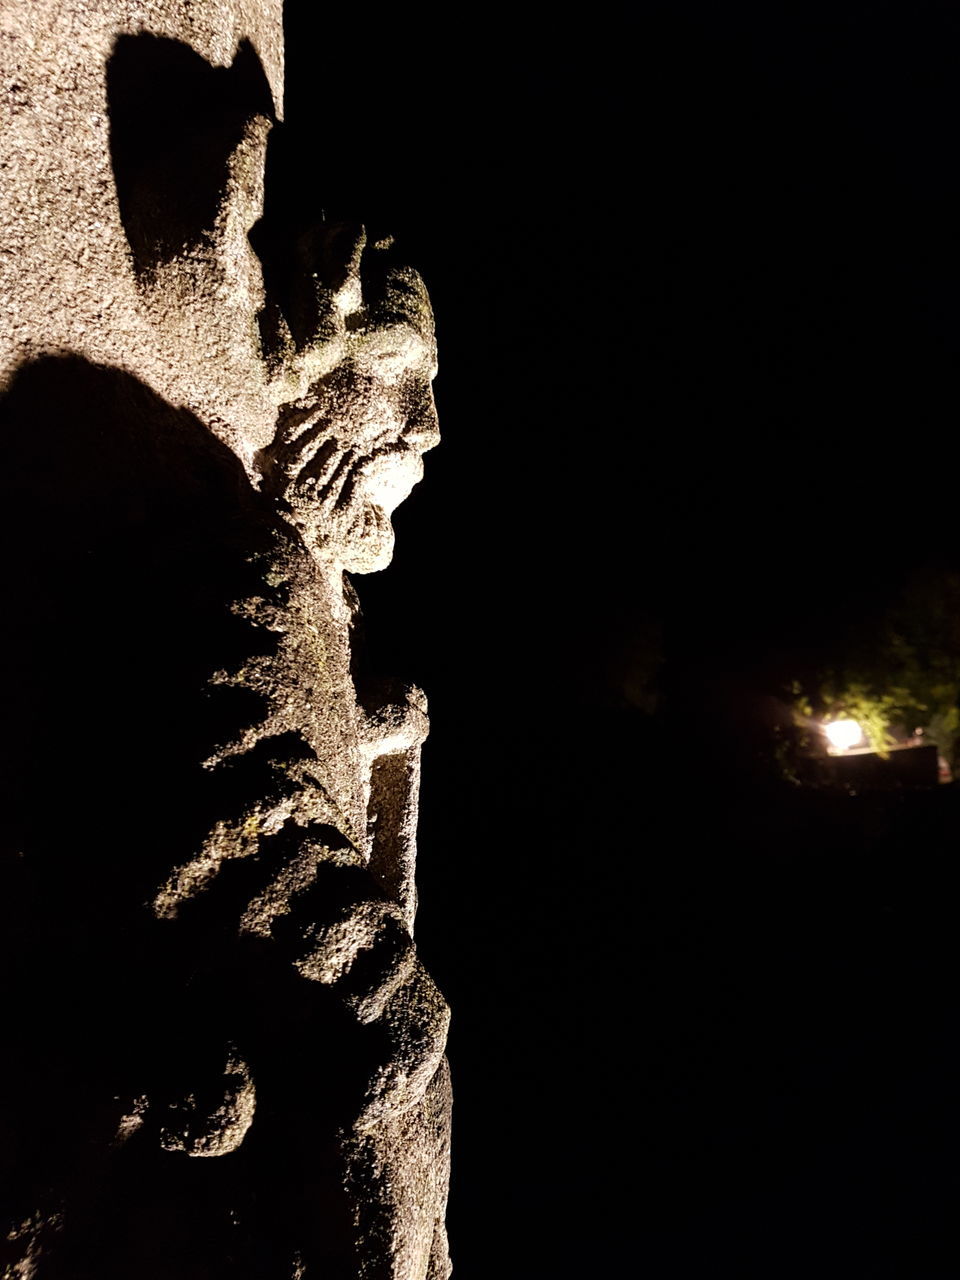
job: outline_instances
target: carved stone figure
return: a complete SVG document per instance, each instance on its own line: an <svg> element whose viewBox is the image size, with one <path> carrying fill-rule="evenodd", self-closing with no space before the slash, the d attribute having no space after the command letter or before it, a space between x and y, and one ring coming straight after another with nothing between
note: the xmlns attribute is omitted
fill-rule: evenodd
<svg viewBox="0 0 960 1280"><path fill-rule="evenodd" d="M422 454L438 441L430 383L436 370L432 315L421 281L386 242L368 243L362 228L318 222L292 244L279 242L262 216L265 148L282 92L280 0L39 1L0 8L5 108L0 226L2 514L9 559L4 685L2 935L7 1041L1 1102L5 1280L360 1278L377 1280L446 1280L450 1270L443 1224L449 1166L448 1010L412 944L419 749L428 728L424 694L366 672L350 635L358 605L346 574L383 569L392 554L391 512L422 476Z"/></svg>

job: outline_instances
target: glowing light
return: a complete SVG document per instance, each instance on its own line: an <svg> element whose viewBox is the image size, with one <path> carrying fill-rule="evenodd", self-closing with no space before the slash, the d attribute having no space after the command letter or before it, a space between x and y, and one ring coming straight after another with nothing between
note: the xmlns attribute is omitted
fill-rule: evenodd
<svg viewBox="0 0 960 1280"><path fill-rule="evenodd" d="M844 719L831 722L824 726L824 731L831 746L836 751L843 751L848 750L862 743L863 735L860 725L855 720Z"/></svg>

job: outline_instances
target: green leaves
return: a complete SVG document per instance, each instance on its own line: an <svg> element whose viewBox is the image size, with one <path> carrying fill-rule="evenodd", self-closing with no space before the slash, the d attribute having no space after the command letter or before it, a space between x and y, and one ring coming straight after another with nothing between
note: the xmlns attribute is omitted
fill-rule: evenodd
<svg viewBox="0 0 960 1280"><path fill-rule="evenodd" d="M790 685L795 717L809 724L814 717L822 722L846 718L859 722L868 746L885 756L898 734L903 739L920 727L952 765L960 752L960 575L927 567L913 573L872 626L844 639L845 650L831 667L824 667L805 690L795 679Z"/></svg>

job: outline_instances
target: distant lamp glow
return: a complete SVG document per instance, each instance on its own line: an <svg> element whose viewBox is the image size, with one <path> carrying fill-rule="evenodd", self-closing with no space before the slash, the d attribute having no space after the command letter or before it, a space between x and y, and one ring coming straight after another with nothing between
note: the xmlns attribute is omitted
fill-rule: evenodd
<svg viewBox="0 0 960 1280"><path fill-rule="evenodd" d="M824 730L831 747L836 751L846 751L862 743L863 735L860 725L853 719L843 719L828 723L824 726Z"/></svg>

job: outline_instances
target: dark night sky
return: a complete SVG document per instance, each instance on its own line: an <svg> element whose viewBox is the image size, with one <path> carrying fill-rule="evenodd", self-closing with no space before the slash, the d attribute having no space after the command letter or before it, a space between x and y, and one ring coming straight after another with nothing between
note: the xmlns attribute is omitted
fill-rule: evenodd
<svg viewBox="0 0 960 1280"><path fill-rule="evenodd" d="M373 664L425 685L434 727L424 758L420 946L455 1009L451 1049L457 1100L451 1234L457 1280L603 1276L938 1277L947 1225L948 1057L937 975L954 960L925 893L947 871L931 862L922 893L888 850L867 868L845 859L836 815L759 808L734 777L738 743L701 724L694 748L674 725L653 729L623 698L623 677L644 636L662 634L667 684L690 691L726 684L760 693L805 655L828 653L847 618L866 615L909 566L951 556L960 183L955 155L960 17L945 4L591 6L566 19L558 9L487 6L428 18L404 9L388 17L287 0L287 122L274 143L271 179L295 216L353 217L394 234L427 280L437 318L442 370L435 386L445 443L427 459L427 478L398 515L396 561L386 573L358 581Z"/></svg>

